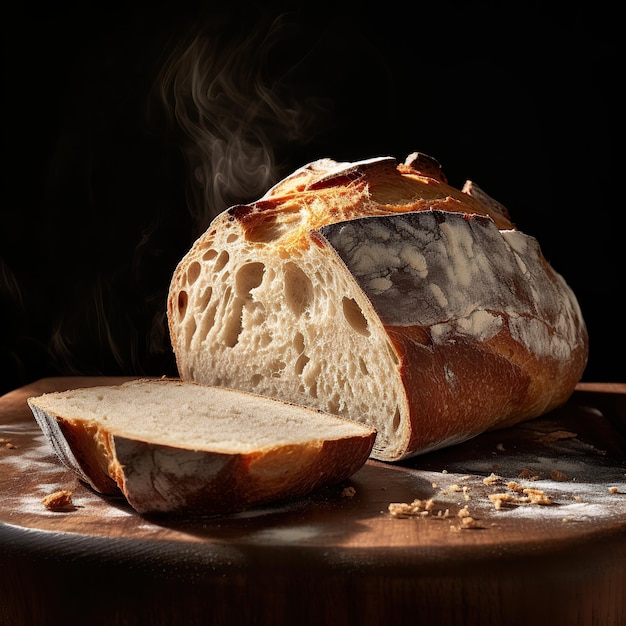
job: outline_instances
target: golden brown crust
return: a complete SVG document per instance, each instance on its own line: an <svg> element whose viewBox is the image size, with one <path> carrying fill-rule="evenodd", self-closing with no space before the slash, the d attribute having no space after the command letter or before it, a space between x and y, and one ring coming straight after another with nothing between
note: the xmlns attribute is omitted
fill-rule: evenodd
<svg viewBox="0 0 626 626"><path fill-rule="evenodd" d="M246 238L251 242L274 243L290 250L307 244L306 233L317 230L323 226L361 217L378 216L419 211L436 210L489 217L501 229L515 228L505 209L482 192L478 198L448 185L442 172L428 168L416 169L411 165L397 165L395 160L386 158L360 165L331 169L330 174L307 172L287 178L272 189L260 200L248 205L238 205L228 210L220 219L236 220L242 225ZM219 226L217 221L207 233L209 237ZM306 206L308 211L304 214L301 206Z"/></svg>
<svg viewBox="0 0 626 626"><path fill-rule="evenodd" d="M319 487L338 483L354 474L366 461L370 453L375 436L375 432L365 435L324 442L322 446L310 450L304 445L295 446L292 452L282 447L274 452L279 471L273 473L267 466L270 461L263 458L266 467L258 468L261 461L258 454L229 454L181 449L113 436L115 452L114 476L123 494L134 509L143 514L198 515L212 515L232 513L279 500L307 495ZM286 459L293 452L296 463L291 465ZM186 468L184 476L179 472L180 466ZM79 439L73 439L73 445L80 445ZM302 457L310 457L303 464ZM271 453L266 452L261 456L266 457Z"/></svg>
<svg viewBox="0 0 626 626"><path fill-rule="evenodd" d="M115 437L116 459L122 469L118 474L121 490L134 509L143 514L198 515L223 515L248 509L255 506L306 495L321 487L336 484L350 477L366 462L371 450L376 433L339 440L325 441L320 447L294 446L292 451L282 447L272 452L244 454L229 454L183 450ZM179 473L178 467L187 467L184 477ZM291 453L295 461L291 464L285 460ZM277 465L273 472L272 463Z"/></svg>
<svg viewBox="0 0 626 626"><path fill-rule="evenodd" d="M111 461L111 455L106 436L97 425L56 417L56 421L67 443L82 471L89 479L91 486L98 492L112 495L120 493L114 478L109 472L109 465Z"/></svg>
<svg viewBox="0 0 626 626"><path fill-rule="evenodd" d="M486 344L470 341L461 337L435 350L424 342L426 331L418 327L410 328L385 327L401 357L401 373L411 409L411 439L407 448L424 452L462 441L487 430L508 426L545 413L565 403L571 394L585 363L587 350L584 342L575 350L570 361L564 363L548 358L539 358L523 349L504 332ZM458 375L453 387L446 376L452 363Z"/></svg>

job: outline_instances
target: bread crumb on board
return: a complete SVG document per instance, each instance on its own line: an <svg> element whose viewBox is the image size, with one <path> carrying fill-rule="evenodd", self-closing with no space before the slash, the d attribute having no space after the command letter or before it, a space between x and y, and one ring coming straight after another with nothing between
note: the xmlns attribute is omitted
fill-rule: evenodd
<svg viewBox="0 0 626 626"><path fill-rule="evenodd" d="M432 499L426 500L415 499L410 503L402 503L398 502L388 504L388 512L394 517L426 517L430 514L434 506L434 502Z"/></svg>
<svg viewBox="0 0 626 626"><path fill-rule="evenodd" d="M17 447L13 442L11 439L5 438L0 438L0 446L4 447L5 449L12 450L17 449Z"/></svg>
<svg viewBox="0 0 626 626"><path fill-rule="evenodd" d="M518 478L534 481L539 479L539 475L527 468L525 468L518 474Z"/></svg>
<svg viewBox="0 0 626 626"><path fill-rule="evenodd" d="M471 528L476 526L476 521L474 517L470 513L467 505L458 511L457 515L461 520L461 524L463 528Z"/></svg>
<svg viewBox="0 0 626 626"><path fill-rule="evenodd" d="M501 510L505 504L516 505L531 504L546 505L550 505L554 504L553 500L543 491L538 489L524 488L513 482L506 486L514 493L502 492L487 495L489 499L493 503L496 510Z"/></svg>
<svg viewBox="0 0 626 626"><path fill-rule="evenodd" d="M356 493L356 489L352 486L348 486L342 489L340 496L343 497L348 498L352 498Z"/></svg>
<svg viewBox="0 0 626 626"><path fill-rule="evenodd" d="M541 441L544 443L549 443L564 439L569 439L574 438L578 436L578 434L570 431L559 430L548 433L541 437Z"/></svg>
<svg viewBox="0 0 626 626"><path fill-rule="evenodd" d="M405 518L409 517L422 518L448 519L450 515L449 509L440 509L435 512L435 503L433 499L424 500L416 499L409 503L404 503L398 502L388 504L388 510L391 516ZM460 525L451 525L449 530L456 531L463 528L467 529L477 527L477 520L470 514L467 504L456 513L460 521Z"/></svg>
<svg viewBox="0 0 626 626"><path fill-rule="evenodd" d="M554 469L550 471L550 478L555 481L558 482L566 482L570 480L570 477L565 473L559 470L555 469Z"/></svg>
<svg viewBox="0 0 626 626"><path fill-rule="evenodd" d="M458 511L457 516L460 520L460 525L451 524L449 528L451 532L456 532L463 529L467 529L479 527L477 521L470 513L467 505Z"/></svg>
<svg viewBox="0 0 626 626"><path fill-rule="evenodd" d="M72 496L72 492L68 490L59 490L46 496L42 499L42 503L49 511L72 511L76 509L76 507L73 502Z"/></svg>
<svg viewBox="0 0 626 626"><path fill-rule="evenodd" d="M514 480L505 481L502 477L493 472L482 480L483 484L489 487L504 487L504 491L488 494L487 498L498 511L508 507L524 505L534 505L547 506L555 504L551 497L542 490L525 486ZM435 507L435 502L432 498L427 500L415 499L411 502L393 502L388 505L388 512L392 517L401 518L411 517L420 518L434 517L439 518L448 518L449 510L432 511ZM457 512L461 525L451 525L450 529L454 531L464 528L473 528L477 526L476 519L471 515L467 503ZM472 500L469 487L454 483L444 488L440 489L439 494L445 496L460 493L466 502ZM554 469L549 475L553 480L562 482L571 480L569 476L562 471ZM524 469L519 476L529 480L536 480L538 477L528 469ZM430 482L433 488L437 487L437 482Z"/></svg>
<svg viewBox="0 0 626 626"><path fill-rule="evenodd" d="M496 483L501 479L500 476L499 476L492 472L490 475L483 479L483 483L486 485L491 485Z"/></svg>

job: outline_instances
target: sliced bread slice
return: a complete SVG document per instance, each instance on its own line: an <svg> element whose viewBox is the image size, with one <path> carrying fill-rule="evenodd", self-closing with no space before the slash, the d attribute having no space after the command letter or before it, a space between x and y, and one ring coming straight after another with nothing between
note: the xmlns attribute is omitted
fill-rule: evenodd
<svg viewBox="0 0 626 626"><path fill-rule="evenodd" d="M244 392L183 382L176 379L139 379L115 386L102 386L51 393L29 398L28 403L38 424L61 460L95 490L104 494L123 494L134 509L142 514L226 514L264 503L307 494L322 486L339 483L353 474L367 461L377 433L373 428L320 411Z"/></svg>

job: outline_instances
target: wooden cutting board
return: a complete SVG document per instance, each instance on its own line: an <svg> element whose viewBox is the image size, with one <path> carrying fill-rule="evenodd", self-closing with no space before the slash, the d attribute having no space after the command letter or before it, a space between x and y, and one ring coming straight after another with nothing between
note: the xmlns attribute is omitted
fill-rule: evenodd
<svg viewBox="0 0 626 626"><path fill-rule="evenodd" d="M47 378L0 397L0 624L158 625L163 624L400 624L570 624L615 626L626 623L626 384L580 384L567 406L541 418L504 430L491 432L454 447L395 464L370 461L349 481L306 497L223 517L175 520L142 518L123 499L102 497L88 488L63 467L43 438L25 402L29 396L56 390L122 382L124 378ZM75 509L63 512L47 510L41 499L59 489L71 489ZM394 504L410 504L418 500L410 514L394 515Z"/></svg>

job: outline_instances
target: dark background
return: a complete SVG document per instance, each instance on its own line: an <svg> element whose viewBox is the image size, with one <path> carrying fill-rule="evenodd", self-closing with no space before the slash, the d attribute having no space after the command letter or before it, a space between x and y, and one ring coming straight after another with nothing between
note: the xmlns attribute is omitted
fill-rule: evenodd
<svg viewBox="0 0 626 626"><path fill-rule="evenodd" d="M165 321L165 301L172 270L213 215L234 203L255 200L274 182L306 162L325 156L344 161L389 154L401 160L415 149L437 157L454 187L470 178L508 208L517 227L538 239L545 255L576 292L590 333L590 357L584 381L625 381L623 320L624 232L623 168L618 165L617 131L622 117L623 53L616 3L594 3L557 10L544 3L446 2L403 5L338 2L330 4L233 3L187 2L124 6L67 2L14 9L4 18L4 178L0 228L0 393L47 375L176 374ZM201 74L189 72L194 57Z"/></svg>

